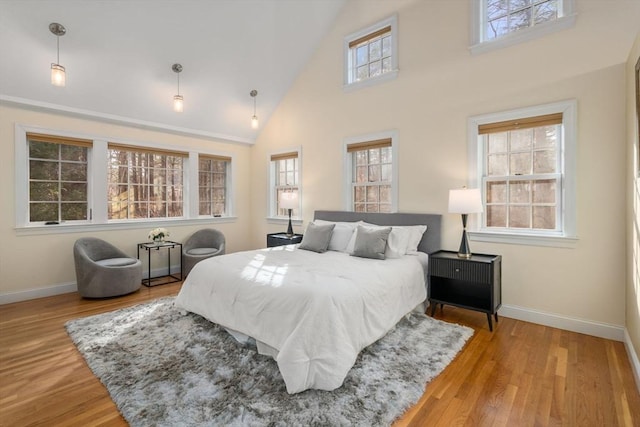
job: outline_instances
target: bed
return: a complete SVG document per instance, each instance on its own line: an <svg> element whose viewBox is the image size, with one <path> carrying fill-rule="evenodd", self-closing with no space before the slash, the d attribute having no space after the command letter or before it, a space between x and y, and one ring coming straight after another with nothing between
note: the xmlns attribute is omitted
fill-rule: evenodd
<svg viewBox="0 0 640 427"><path fill-rule="evenodd" d="M299 244L234 253L208 259L197 264L185 281L175 301L176 308L197 314L224 327L240 341L255 340L259 353L271 356L276 360L289 394L297 393L309 389L333 390L341 386L360 351L386 334L405 315L426 301L426 271L427 255L440 249L441 216L430 214L402 214L360 213L336 211L315 211L314 224L340 223L341 228L360 221L381 226L395 226L406 230L418 228L410 226L427 225L427 230L419 238L416 253L380 260L352 256L345 251L331 250L321 253L300 249ZM353 226L362 234L364 229Z"/></svg>

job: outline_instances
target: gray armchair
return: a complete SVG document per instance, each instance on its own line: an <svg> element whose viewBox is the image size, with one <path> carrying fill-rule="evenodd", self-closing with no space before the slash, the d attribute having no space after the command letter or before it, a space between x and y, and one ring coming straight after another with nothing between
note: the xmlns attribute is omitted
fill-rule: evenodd
<svg viewBox="0 0 640 427"><path fill-rule="evenodd" d="M192 234L183 245L182 263L183 279L187 277L192 268L199 262L207 258L225 254L225 237L223 233L215 229L201 229Z"/></svg>
<svg viewBox="0 0 640 427"><path fill-rule="evenodd" d="M75 243L73 248L78 291L81 296L88 298L100 298L124 295L135 291L140 288L142 280L142 265L140 260L130 257L120 250L109 243L97 238L88 237L78 239Z"/></svg>

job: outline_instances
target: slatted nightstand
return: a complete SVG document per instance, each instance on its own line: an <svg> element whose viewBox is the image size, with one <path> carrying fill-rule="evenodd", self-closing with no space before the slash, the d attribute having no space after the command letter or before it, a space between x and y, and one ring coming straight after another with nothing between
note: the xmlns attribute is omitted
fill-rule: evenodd
<svg viewBox="0 0 640 427"><path fill-rule="evenodd" d="M451 305L486 313L491 332L493 327L491 314L498 323L497 311L501 305L501 255L474 254L468 259L458 257L457 252L447 251L439 251L429 256L429 300L432 308L431 315L435 314L436 304Z"/></svg>

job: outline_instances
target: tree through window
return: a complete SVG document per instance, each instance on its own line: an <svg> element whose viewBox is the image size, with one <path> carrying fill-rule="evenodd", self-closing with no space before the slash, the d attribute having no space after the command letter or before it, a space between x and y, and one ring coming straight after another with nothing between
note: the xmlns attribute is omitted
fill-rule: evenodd
<svg viewBox="0 0 640 427"><path fill-rule="evenodd" d="M186 153L154 151L115 144L109 144L108 155L108 219L134 219L183 217L183 163Z"/></svg>

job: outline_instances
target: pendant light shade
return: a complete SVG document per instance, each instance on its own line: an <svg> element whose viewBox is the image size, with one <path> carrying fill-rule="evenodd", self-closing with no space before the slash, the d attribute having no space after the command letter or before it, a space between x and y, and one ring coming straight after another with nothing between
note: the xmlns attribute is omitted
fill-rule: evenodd
<svg viewBox="0 0 640 427"><path fill-rule="evenodd" d="M49 29L52 34L56 35L57 41L57 62L51 64L51 84L55 86L62 87L66 86L66 76L65 67L59 64L59 38L66 34L66 28L62 25L58 23L52 23L49 25Z"/></svg>
<svg viewBox="0 0 640 427"><path fill-rule="evenodd" d="M174 101L173 108L175 112L183 112L184 109L183 98L181 95L175 95L174 97Z"/></svg>
<svg viewBox="0 0 640 427"><path fill-rule="evenodd" d="M59 64L51 63L51 84L55 86L62 87L66 86L66 77L65 68Z"/></svg>

